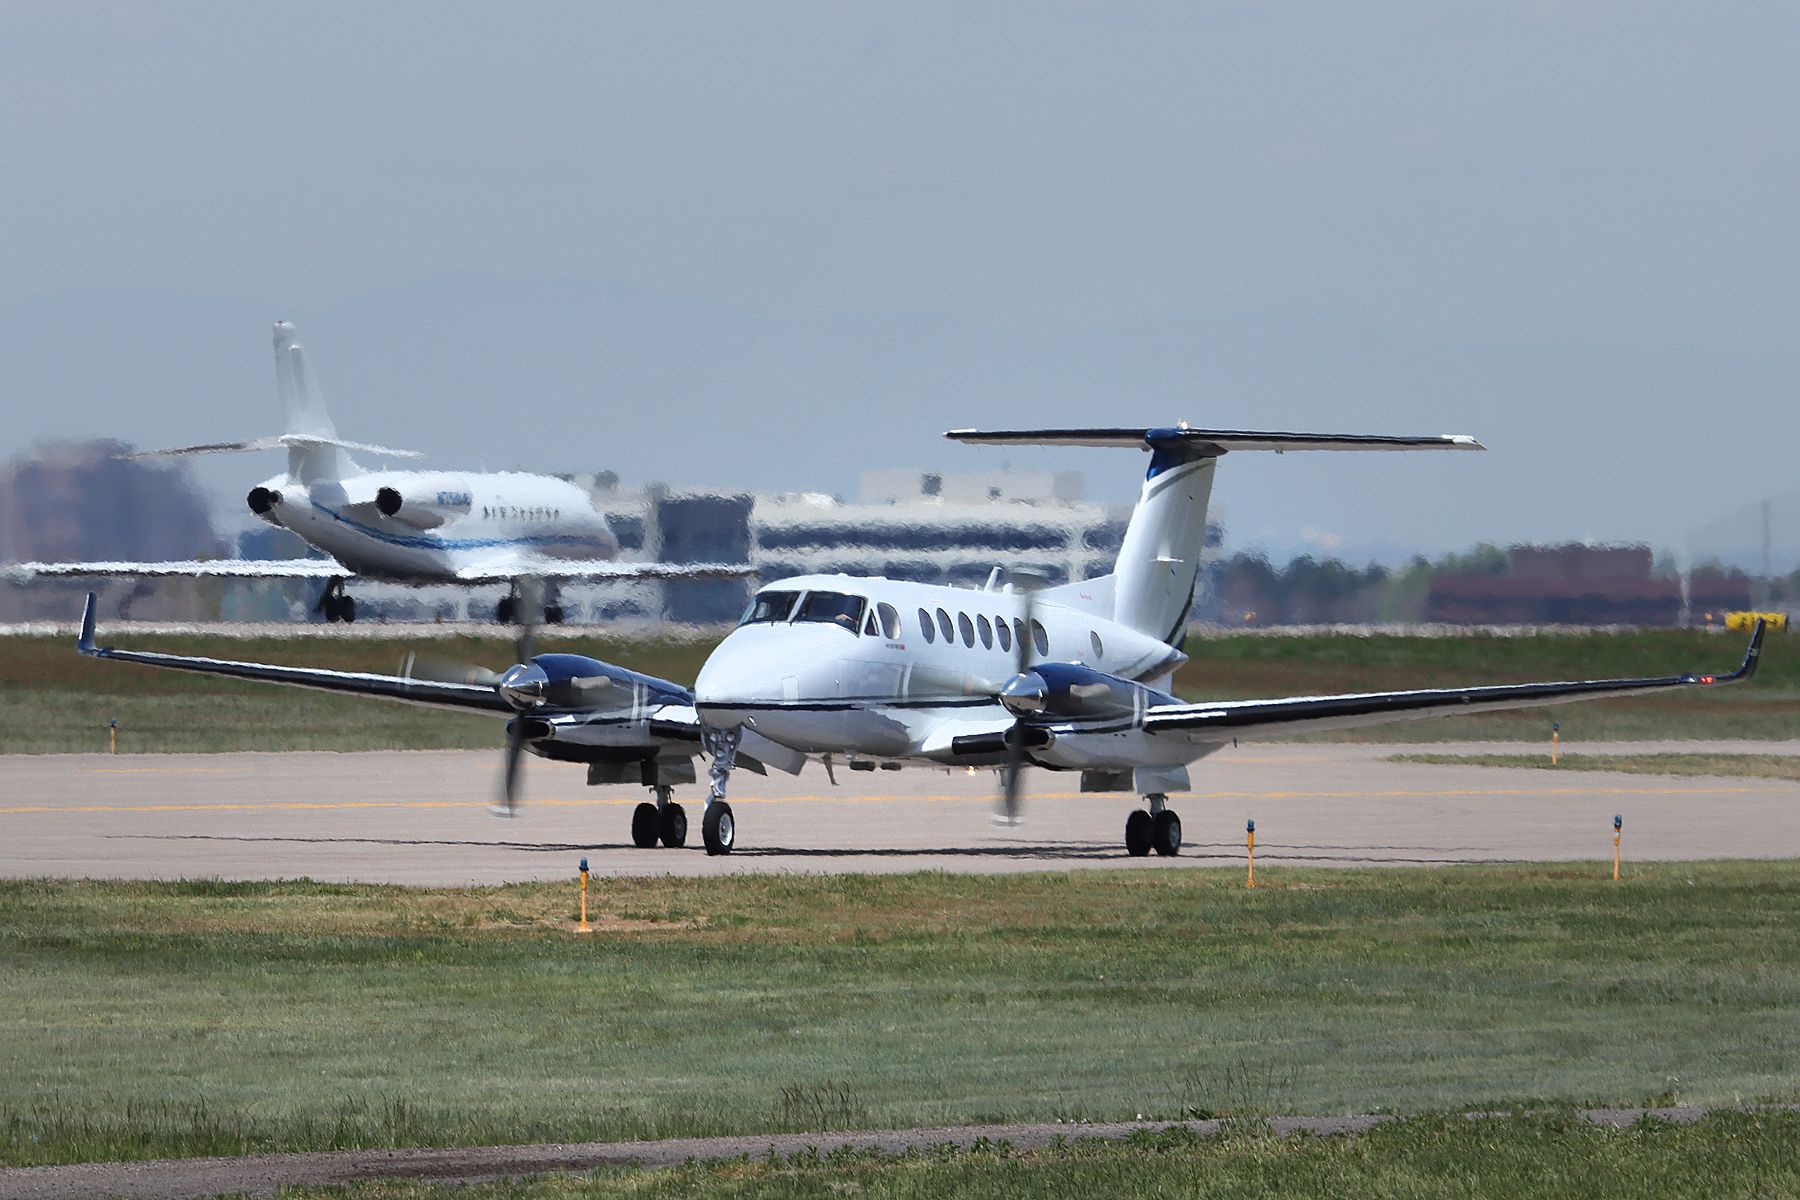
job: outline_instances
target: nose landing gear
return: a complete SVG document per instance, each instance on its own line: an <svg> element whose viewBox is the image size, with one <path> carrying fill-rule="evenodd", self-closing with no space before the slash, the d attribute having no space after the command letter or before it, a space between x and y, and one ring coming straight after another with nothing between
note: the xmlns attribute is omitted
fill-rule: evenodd
<svg viewBox="0 0 1800 1200"><path fill-rule="evenodd" d="M702 747L711 757L710 775L711 784L702 823L703 839L708 855L729 854L735 845L735 821L731 808L725 800L726 788L741 738L741 731L736 729L722 730L701 726Z"/></svg>
<svg viewBox="0 0 1800 1200"><path fill-rule="evenodd" d="M1128 855L1135 857L1147 856L1153 849L1158 856L1174 856L1179 854L1182 840L1181 824L1178 814L1166 806L1167 795L1157 793L1146 796L1148 809L1135 810L1128 816L1125 832L1125 842Z"/></svg>

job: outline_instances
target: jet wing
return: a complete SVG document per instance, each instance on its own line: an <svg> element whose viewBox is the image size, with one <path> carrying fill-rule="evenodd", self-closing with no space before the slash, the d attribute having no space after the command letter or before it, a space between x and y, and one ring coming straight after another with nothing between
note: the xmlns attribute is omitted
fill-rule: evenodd
<svg viewBox="0 0 1800 1200"><path fill-rule="evenodd" d="M1673 676L1522 684L1158 706L1146 710L1142 726L1147 733L1181 738L1194 742L1216 742L1357 727L1423 718L1553 705L1597 698L1726 685L1750 679L1757 668L1766 626L1759 620L1741 665L1728 675L1686 674Z"/></svg>
<svg viewBox="0 0 1800 1200"><path fill-rule="evenodd" d="M515 711L491 686L430 681L399 676L296 667L100 647L95 640L95 595L89 593L76 649L83 654L92 657L235 678L262 681L323 691L370 696L432 707L468 711L482 711L511 716Z"/></svg>
<svg viewBox="0 0 1800 1200"><path fill-rule="evenodd" d="M198 577L324 579L336 577L352 578L354 573L332 559L305 558L299 559L265 560L232 559L147 562L105 561L52 563L32 562L0 565L0 577L15 581L28 581L39 577L185 576Z"/></svg>
<svg viewBox="0 0 1800 1200"><path fill-rule="evenodd" d="M471 584L509 583L521 578L573 582L631 581L639 580L709 580L746 578L756 574L756 568L746 564L680 564L655 562L637 563L610 560L576 561L537 560L509 565L478 565L456 569L455 576L458 581Z"/></svg>

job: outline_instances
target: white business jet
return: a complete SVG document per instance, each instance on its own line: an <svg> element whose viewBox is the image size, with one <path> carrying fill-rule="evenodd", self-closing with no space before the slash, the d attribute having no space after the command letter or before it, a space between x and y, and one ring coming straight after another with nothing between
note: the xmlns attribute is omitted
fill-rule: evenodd
<svg viewBox="0 0 1800 1200"><path fill-rule="evenodd" d="M725 795L730 773L740 762L797 773L807 758L839 759L853 769L984 767L1002 772L1002 818L1013 819L1026 766L1079 774L1081 791L1141 797L1124 825L1128 855L1177 854L1182 825L1167 796L1190 788L1189 764L1240 740L1732 683L1753 675L1764 635L1759 622L1738 670L1724 675L1693 674L1249 700L1185 702L1172 693L1203 545L1209 495L1217 462L1228 453L1258 450L1480 450L1473 438L1263 433L1177 428L957 433L948 436L970 443L1135 447L1151 452L1148 472L1112 574L1048 589L1021 592L995 577L981 590L846 576L804 576L773 582L755 594L740 624L709 656L692 691L577 655L539 655L500 674L451 683L105 649L95 643L91 596L78 649L97 657L509 715L505 800L511 811L520 752L589 764L589 783L638 783L655 789L656 803L639 804L632 829L638 846L684 844L687 817L670 798L674 783L694 781L696 756L711 759L702 837L709 853L727 853L735 843L735 820Z"/></svg>
<svg viewBox="0 0 1800 1200"><path fill-rule="evenodd" d="M288 530L327 555L328 559L25 563L0 568L8 576L169 576L325 579L318 607L329 621L355 621L355 601L343 589L351 577L407 584L511 584L511 591L495 611L499 622L561 621L555 590L560 582L630 579L694 579L744 576L742 565L616 564L617 540L586 492L561 478L526 473L366 471L351 457L351 451L381 458L417 458L417 453L339 439L290 322L274 325L275 375L286 428L281 436L133 453L131 458L158 458L208 453L286 450L288 470L249 489L247 507L265 523Z"/></svg>

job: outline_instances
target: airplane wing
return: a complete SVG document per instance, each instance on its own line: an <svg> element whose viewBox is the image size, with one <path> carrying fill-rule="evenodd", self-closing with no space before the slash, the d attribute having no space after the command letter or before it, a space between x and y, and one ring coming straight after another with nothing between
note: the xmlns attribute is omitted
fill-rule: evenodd
<svg viewBox="0 0 1800 1200"><path fill-rule="evenodd" d="M286 666L100 647L95 641L96 597L90 592L85 606L77 649L86 656L220 676L269 682L321 691L363 695L445 709L482 711L511 716L515 710L489 685L440 682L379 674Z"/></svg>
<svg viewBox="0 0 1800 1200"><path fill-rule="evenodd" d="M0 578L21 582L43 577L182 576L201 577L319 579L338 577L351 578L356 574L334 560L322 558L267 560L231 559L146 562L116 561L67 562L58 563L32 562L0 565Z"/></svg>
<svg viewBox="0 0 1800 1200"><path fill-rule="evenodd" d="M654 562L640 563L599 560L559 561L539 560L509 566L473 566L458 569L455 574L457 581L470 584L509 583L522 578L569 582L595 582L649 580L705 580L738 579L753 576L758 569L747 564L679 564Z"/></svg>
<svg viewBox="0 0 1800 1200"><path fill-rule="evenodd" d="M1195 742L1215 742L1356 727L1423 718L1553 705L1597 698L1726 685L1747 680L1756 673L1766 626L1759 620L1741 665L1728 675L1686 674L1676 676L1537 683L1158 706L1146 710L1142 725L1147 733L1181 738Z"/></svg>

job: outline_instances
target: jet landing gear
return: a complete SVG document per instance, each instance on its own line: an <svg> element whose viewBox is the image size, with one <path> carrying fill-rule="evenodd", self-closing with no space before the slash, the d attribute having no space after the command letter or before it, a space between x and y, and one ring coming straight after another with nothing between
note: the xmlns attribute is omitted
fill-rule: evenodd
<svg viewBox="0 0 1800 1200"><path fill-rule="evenodd" d="M355 600L344 592L344 578L335 576L329 579L315 606L315 611L322 613L328 623L354 623L356 616Z"/></svg>
<svg viewBox="0 0 1800 1200"><path fill-rule="evenodd" d="M1145 796L1149 808L1135 810L1128 817L1125 830L1126 853L1134 857L1146 857L1153 849L1158 856L1174 856L1179 854L1181 843L1181 824L1178 814L1166 807L1167 798L1165 794L1156 793Z"/></svg>
<svg viewBox="0 0 1800 1200"><path fill-rule="evenodd" d="M495 611L496 623L506 625L516 624L527 625L537 624L558 625L564 621L564 612L556 586L547 583L533 587L525 585L523 581L516 581L508 595L497 603Z"/></svg>
<svg viewBox="0 0 1800 1200"><path fill-rule="evenodd" d="M656 786L655 791L656 801L640 803L634 811L632 822L632 839L637 848L651 848L659 842L667 848L679 848L685 845L688 827L684 806L672 801L673 788L666 786Z"/></svg>

